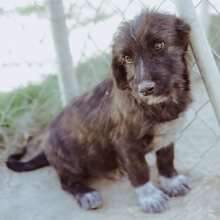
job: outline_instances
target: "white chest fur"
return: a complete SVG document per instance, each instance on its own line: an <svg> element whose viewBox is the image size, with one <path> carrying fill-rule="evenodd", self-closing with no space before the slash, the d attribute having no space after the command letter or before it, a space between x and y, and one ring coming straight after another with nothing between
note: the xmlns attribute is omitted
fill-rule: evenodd
<svg viewBox="0 0 220 220"><path fill-rule="evenodd" d="M165 147L172 143L173 143L179 138L180 134L183 117L178 117L180 118L167 122L161 123L157 125L153 128L154 136L153 140L151 143L152 149L154 150L158 150L163 147Z"/></svg>

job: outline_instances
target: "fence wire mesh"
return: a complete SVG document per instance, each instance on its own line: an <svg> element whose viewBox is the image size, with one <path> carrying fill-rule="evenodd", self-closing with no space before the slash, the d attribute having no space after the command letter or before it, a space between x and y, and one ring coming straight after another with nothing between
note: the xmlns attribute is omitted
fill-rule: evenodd
<svg viewBox="0 0 220 220"><path fill-rule="evenodd" d="M49 25L49 19L44 1L31 1L23 0L18 2L4 1L0 3L0 21L2 29L0 45L1 49L0 56L0 138L1 160L4 161L6 157L24 144L30 136L38 136L47 126L50 121L61 109L61 104L56 71L56 62ZM94 1L84 0L65 0L64 4L69 37L69 41L78 82L80 93L86 91L110 75L111 43L114 32L122 20L131 18L146 7L163 12L176 13L175 0L158 0L154 1L146 0L126 0L122 1L114 0L98 0ZM178 141L177 159L179 164L189 171L194 170L202 166L204 170L212 172L213 166L218 160L216 153L220 146L220 130L208 97L195 61L189 49L189 67L191 74L194 101L187 113L181 135ZM220 70L220 4L218 0L196 0L194 4L211 46L217 65Z"/></svg>

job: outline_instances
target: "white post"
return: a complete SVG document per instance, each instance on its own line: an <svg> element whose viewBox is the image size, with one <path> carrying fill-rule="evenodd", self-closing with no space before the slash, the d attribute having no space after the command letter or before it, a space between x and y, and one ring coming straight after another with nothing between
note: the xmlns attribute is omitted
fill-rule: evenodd
<svg viewBox="0 0 220 220"><path fill-rule="evenodd" d="M192 30L191 35L190 43L199 69L204 83L215 113L220 125L220 75L216 64L209 44L205 34L199 22L197 17L195 8L191 0L175 0L176 6L178 10L180 16L184 18L186 22L190 24Z"/></svg>
<svg viewBox="0 0 220 220"><path fill-rule="evenodd" d="M57 59L58 67L58 73L59 83L61 95L63 106L65 106L71 98L75 95L77 95L78 90L77 86L76 77L74 71L70 49L68 39L68 34L66 25L65 20L64 8L63 7L62 0L48 0L46 1L48 10L52 33L54 44Z"/></svg>
<svg viewBox="0 0 220 220"><path fill-rule="evenodd" d="M201 26L202 24L203 30L204 30L206 35L208 34L209 30L211 16L210 13L210 9L209 11L210 7L209 2L207 0L203 0L201 4L199 14L199 18L198 16Z"/></svg>

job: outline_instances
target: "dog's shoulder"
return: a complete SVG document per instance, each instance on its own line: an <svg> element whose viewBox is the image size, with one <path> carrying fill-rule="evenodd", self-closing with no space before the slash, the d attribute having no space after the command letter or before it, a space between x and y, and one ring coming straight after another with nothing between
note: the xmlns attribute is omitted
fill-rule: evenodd
<svg viewBox="0 0 220 220"><path fill-rule="evenodd" d="M113 87L113 83L112 79L106 79L91 90L76 98L71 101L69 108L80 108L85 106L86 104L86 108L91 110L99 106L103 101L108 101L111 96L112 89Z"/></svg>
<svg viewBox="0 0 220 220"><path fill-rule="evenodd" d="M77 97L74 97L71 101L60 113L52 122L50 125L50 130L55 130L59 129L63 130L76 130L83 127L88 127L96 121L99 125L99 121L107 116L107 112L111 103L112 95L113 83L112 79L106 79L91 90Z"/></svg>

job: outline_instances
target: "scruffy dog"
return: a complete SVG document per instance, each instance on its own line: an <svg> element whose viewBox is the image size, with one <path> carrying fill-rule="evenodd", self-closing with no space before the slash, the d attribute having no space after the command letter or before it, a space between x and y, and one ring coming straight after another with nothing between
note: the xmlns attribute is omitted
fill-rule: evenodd
<svg viewBox="0 0 220 220"><path fill-rule="evenodd" d="M85 209L96 209L103 203L100 194L94 189L87 186L87 178L98 176L118 167L122 167L136 191L139 203L144 211L153 213L165 211L167 204L168 196L178 196L186 194L191 188L189 178L179 174L174 167L174 143L176 139L180 121L191 100L189 79L185 55L189 41L190 27L182 20L174 16L170 15L144 11L132 20L123 23L114 38L112 53L112 79L108 79L102 82L91 91L73 99L71 103L54 119L50 126L44 152L28 162L19 162L20 155L12 155L6 163L9 168L18 172L33 170L48 165L54 166L58 174L63 188L74 196L81 207ZM149 178L149 168L145 159L145 154L151 151L156 152L159 175L160 189L153 185Z"/></svg>

